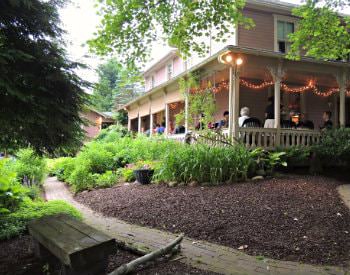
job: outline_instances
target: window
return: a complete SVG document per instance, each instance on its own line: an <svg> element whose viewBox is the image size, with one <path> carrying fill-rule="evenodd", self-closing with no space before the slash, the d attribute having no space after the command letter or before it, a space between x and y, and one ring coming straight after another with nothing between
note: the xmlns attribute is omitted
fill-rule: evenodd
<svg viewBox="0 0 350 275"><path fill-rule="evenodd" d="M172 78L173 74L173 63L171 62L172 63L168 63L166 68L167 76L167 80L170 80Z"/></svg>
<svg viewBox="0 0 350 275"><path fill-rule="evenodd" d="M289 42L288 37L289 34L294 32L294 23L281 21L278 20L277 23L277 35L278 51L284 53L288 52L290 48L291 43Z"/></svg>
<svg viewBox="0 0 350 275"><path fill-rule="evenodd" d="M275 51L283 53L287 53L290 49L291 44L287 36L295 31L296 22L296 19L292 17L280 16L276 16L275 14Z"/></svg>
<svg viewBox="0 0 350 275"><path fill-rule="evenodd" d="M155 87L155 77L153 74L151 77L151 89Z"/></svg>

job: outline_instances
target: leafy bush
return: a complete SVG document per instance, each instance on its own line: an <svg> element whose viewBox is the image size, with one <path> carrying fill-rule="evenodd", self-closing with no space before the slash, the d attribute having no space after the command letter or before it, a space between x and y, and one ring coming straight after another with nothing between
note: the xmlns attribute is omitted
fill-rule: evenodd
<svg viewBox="0 0 350 275"><path fill-rule="evenodd" d="M73 187L73 191L76 192L82 191L87 189L91 189L95 186L96 176L92 173L91 172L90 165L88 160L84 161L86 162L80 162L75 168L72 172L67 180L69 184Z"/></svg>
<svg viewBox="0 0 350 275"><path fill-rule="evenodd" d="M79 219L81 218L81 214L74 208L65 202L63 201L51 201L47 202L37 201L33 201L28 198L21 203L19 207L16 211L6 215L0 215L0 240L9 238L13 237L22 233L26 230L26 226L29 221L38 218L49 215L64 213Z"/></svg>
<svg viewBox="0 0 350 275"><path fill-rule="evenodd" d="M274 169L278 166L287 166L287 162L282 158L287 154L284 152L271 152L267 151L262 148L259 147L251 151L250 155L249 176L253 176L257 175L261 176L272 175L274 171Z"/></svg>
<svg viewBox="0 0 350 275"><path fill-rule="evenodd" d="M31 148L27 148L19 150L16 154L17 158L15 162L15 170L17 174L18 179L29 186L42 183L44 179L46 172L46 162L43 158L38 156Z"/></svg>
<svg viewBox="0 0 350 275"><path fill-rule="evenodd" d="M339 129L329 130L323 133L319 144L312 147L312 149L325 165L344 164L349 164L350 160L350 128L341 128Z"/></svg>
<svg viewBox="0 0 350 275"><path fill-rule="evenodd" d="M75 167L75 163L74 158L70 157L61 157L63 158L58 158L55 162L52 168L49 173L53 174L51 175L56 175L58 179L62 181L66 181L68 179Z"/></svg>
<svg viewBox="0 0 350 275"><path fill-rule="evenodd" d="M21 185L16 178L16 174L10 164L10 161L6 159L2 159L0 162L0 216L15 210L23 200L27 196L28 190Z"/></svg>
<svg viewBox="0 0 350 275"><path fill-rule="evenodd" d="M286 153L285 158L288 165L288 167L293 167L307 165L309 164L309 162L311 154L311 148L309 147L289 147L291 148L286 148L282 150Z"/></svg>
<svg viewBox="0 0 350 275"><path fill-rule="evenodd" d="M117 183L120 176L118 173L115 173L111 171L107 171L104 173L96 176L96 182L95 186L98 187L110 187Z"/></svg>
<svg viewBox="0 0 350 275"><path fill-rule="evenodd" d="M135 170L131 167L124 167L126 168L121 168L120 170L122 177L123 181L128 182L132 182L136 180L133 170Z"/></svg>
<svg viewBox="0 0 350 275"><path fill-rule="evenodd" d="M119 139L124 137L126 136L130 136L130 133L126 127L119 125L112 125L107 128L102 130L95 140L97 141L101 141L106 143L118 141Z"/></svg>
<svg viewBox="0 0 350 275"><path fill-rule="evenodd" d="M214 185L225 182L234 182L246 179L250 160L250 154L245 148L239 145L228 147L212 147L198 144L196 145L187 145L179 144L175 150L171 150L166 154L164 156L162 166L156 170L155 178L159 181L174 181L188 183L194 181L200 183L209 183Z"/></svg>

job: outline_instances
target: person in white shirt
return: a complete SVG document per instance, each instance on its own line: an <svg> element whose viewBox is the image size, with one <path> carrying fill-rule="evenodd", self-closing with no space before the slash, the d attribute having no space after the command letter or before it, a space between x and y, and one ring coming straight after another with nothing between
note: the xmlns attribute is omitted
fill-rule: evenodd
<svg viewBox="0 0 350 275"><path fill-rule="evenodd" d="M250 110L248 107L243 107L240 112L241 117L240 115L239 120L239 127L242 127L245 120L249 118Z"/></svg>

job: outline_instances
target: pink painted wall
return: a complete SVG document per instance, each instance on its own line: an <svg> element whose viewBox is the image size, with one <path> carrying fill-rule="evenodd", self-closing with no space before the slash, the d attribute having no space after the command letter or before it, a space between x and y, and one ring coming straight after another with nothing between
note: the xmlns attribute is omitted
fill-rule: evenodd
<svg viewBox="0 0 350 275"><path fill-rule="evenodd" d="M184 67L183 60L179 57L175 57L173 61L173 76L179 75L180 74L184 71Z"/></svg>
<svg viewBox="0 0 350 275"><path fill-rule="evenodd" d="M90 139L96 137L99 133L101 130L101 126L100 122L101 116L96 113L92 111L86 111L88 112L84 112L83 117L88 120L88 125L84 125L83 128L86 133L86 137Z"/></svg>
<svg viewBox="0 0 350 275"><path fill-rule="evenodd" d="M155 86L161 85L160 84L165 82L167 80L166 77L166 67L164 66L162 67L158 70L155 73Z"/></svg>

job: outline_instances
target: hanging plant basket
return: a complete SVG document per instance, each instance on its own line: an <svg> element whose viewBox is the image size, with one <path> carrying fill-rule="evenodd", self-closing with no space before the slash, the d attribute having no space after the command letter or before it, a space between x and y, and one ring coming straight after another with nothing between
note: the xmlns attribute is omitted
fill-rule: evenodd
<svg viewBox="0 0 350 275"><path fill-rule="evenodd" d="M138 182L142 184L150 184L154 173L154 170L152 169L138 169L133 171L136 179L137 181Z"/></svg>

